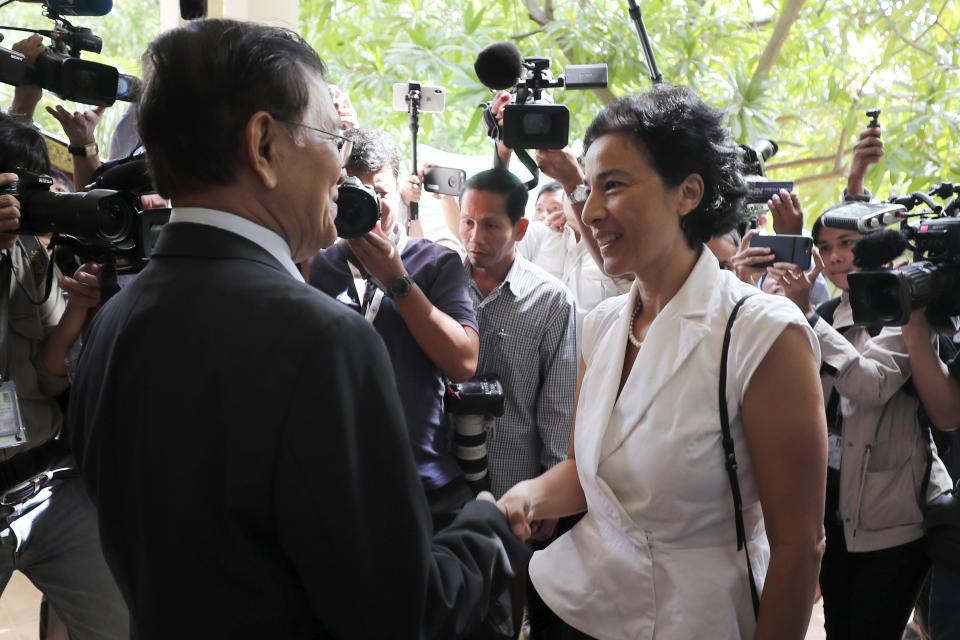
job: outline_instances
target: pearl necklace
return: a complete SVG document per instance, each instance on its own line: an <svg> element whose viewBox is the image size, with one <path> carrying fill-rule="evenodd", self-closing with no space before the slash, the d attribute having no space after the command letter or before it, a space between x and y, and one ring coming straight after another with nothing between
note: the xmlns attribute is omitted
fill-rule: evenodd
<svg viewBox="0 0 960 640"><path fill-rule="evenodd" d="M635 320L639 311L642 307L642 300L638 294L628 327L628 339L633 346L639 349L642 345L642 341L636 338L633 333L633 328Z"/></svg>

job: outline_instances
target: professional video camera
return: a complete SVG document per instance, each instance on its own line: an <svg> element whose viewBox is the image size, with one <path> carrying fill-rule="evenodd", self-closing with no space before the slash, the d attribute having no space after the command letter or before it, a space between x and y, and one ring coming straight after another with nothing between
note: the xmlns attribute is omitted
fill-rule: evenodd
<svg viewBox="0 0 960 640"><path fill-rule="evenodd" d="M858 324L898 326L908 323L911 311L923 308L932 327L940 332L957 329L960 309L960 211L960 184L940 183L927 193L917 192L904 196L894 196L884 203L853 202L833 207L824 214L821 220L825 227L849 230L867 234L854 247L854 262L861 270L848 274L853 321ZM910 249L915 261L907 266L895 269L880 268ZM915 214L906 213L920 204L930 208ZM945 207L937 204L932 197L945 201L954 197ZM900 230L883 228L900 222ZM909 216L919 220L908 221Z"/></svg>
<svg viewBox="0 0 960 640"><path fill-rule="evenodd" d="M36 30L5 26L0 28L37 33L49 37L52 43L36 58L33 67L28 67L22 53L0 47L0 82L16 86L25 84L36 85L52 92L62 99L98 106L110 106L117 100L136 101L140 88L140 80L134 76L119 73L117 69L108 65L80 59L82 51L100 53L103 41L88 28L74 26L61 15L65 9L58 0L44 0L44 15L54 21L53 30ZM78 10L74 7L73 15L105 15L113 5L110 1L87 0L76 5L85 5Z"/></svg>
<svg viewBox="0 0 960 640"><path fill-rule="evenodd" d="M95 181L92 190L76 193L59 193L50 191L53 180L48 176L21 169L11 170L20 177L18 181L0 188L0 192L17 196L20 201L20 226L15 233L26 235L54 234L50 244L68 246L79 256L111 264L119 274L136 273L146 265L160 229L169 219L170 209L141 209L138 193L153 190L149 185L130 185L130 176L146 176L145 161L142 157L132 161L108 165Z"/></svg>
<svg viewBox="0 0 960 640"><path fill-rule="evenodd" d="M494 90L511 89L514 94L511 102L504 110L502 131L490 111L490 102L479 106L484 109L485 126L491 137L498 138L510 149L561 149L567 145L569 134L569 110L564 105L547 103L543 97L543 89L562 87L573 89L605 88L607 84L607 66L603 64L569 65L565 69L565 73L554 81L550 79L550 59L540 57L523 57L515 45L508 42L497 42L483 49L478 56L474 66L478 79L487 87Z"/></svg>

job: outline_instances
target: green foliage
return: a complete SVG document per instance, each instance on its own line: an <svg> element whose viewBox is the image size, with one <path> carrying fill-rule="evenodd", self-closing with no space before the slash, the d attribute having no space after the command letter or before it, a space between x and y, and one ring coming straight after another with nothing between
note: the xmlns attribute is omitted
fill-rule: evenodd
<svg viewBox="0 0 960 640"><path fill-rule="evenodd" d="M879 106L887 154L867 175L867 186L879 197L925 188L942 180L960 181L960 4L952 0L825 0L804 4L768 74L755 78L758 63L789 0L646 0L639 3L664 81L691 86L724 114L733 135L742 143L769 136L780 144L780 153L767 165L770 179L795 180L810 218L838 199L856 138L867 123L863 110ZM649 88L650 78L638 37L624 0L382 0L301 0L301 34L320 52L330 67L330 80L349 92L364 125L385 128L406 144L409 138L407 113L391 110L392 83L413 80L444 86L448 92L444 114L422 114L420 140L439 149L481 155L491 154L491 144L482 131L477 105L493 96L476 78L472 67L477 52L496 40L513 39L524 54L550 57L554 75L570 63L604 62L609 65L610 87L608 92L554 90L551 96L571 109L571 141L577 140L605 101ZM108 17L76 19L104 38L104 56L83 56L112 64L129 73L139 73L139 56L159 28L159 0L121 0ZM17 3L3 7L4 24L49 29L39 5ZM102 147L125 106L108 109L97 135ZM59 125L43 112L37 118L46 129L59 133ZM26 35L4 31L7 48ZM530 7L543 16L549 4L553 11L538 23L530 17ZM0 99L9 104L13 88L0 85ZM43 104L57 101L47 94Z"/></svg>
<svg viewBox="0 0 960 640"><path fill-rule="evenodd" d="M742 143L769 136L780 144L780 153L767 165L770 179L796 181L810 219L839 198L854 142L868 121L863 110L879 106L887 154L867 175L867 186L879 197L925 188L940 180L960 180L960 139L959 6L951 0L901 0L877 3L872 0L823 0L802 6L767 77L751 82L784 6L771 0L652 0L639 3L664 81L690 86L724 113L733 135ZM330 63L332 80L349 92L365 126L383 127L407 141L407 115L390 109L391 83L418 80L448 88L447 112L422 116L420 141L460 153L489 154L491 144L483 136L476 105L492 96L473 75L472 64L478 51L495 40L513 39L525 55L550 56L556 75L569 63L605 62L609 65L610 89L606 96L590 91L553 91L553 98L571 108L571 141L580 137L606 98L633 94L650 86L649 72L624 0L552 0L552 18L539 25L527 14L529 4L545 9L545 0L440 0L418 4L397 0L377 3L304 0L300 6L304 35Z"/></svg>

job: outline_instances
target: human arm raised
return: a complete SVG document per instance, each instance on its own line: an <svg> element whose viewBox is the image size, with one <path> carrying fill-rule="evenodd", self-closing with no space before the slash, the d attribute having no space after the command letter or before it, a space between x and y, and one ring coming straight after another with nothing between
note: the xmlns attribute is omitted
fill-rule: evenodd
<svg viewBox="0 0 960 640"><path fill-rule="evenodd" d="M747 445L753 465L770 548L770 559L760 603L755 640L804 638L809 623L825 541L823 522L827 453L825 414L822 391L815 358L803 327L789 325L774 342L753 374L744 395L741 411Z"/></svg>
<svg viewBox="0 0 960 640"><path fill-rule="evenodd" d="M478 361L479 347L479 336L472 328L466 327L433 304L418 284L414 283L408 295L392 300L414 339L430 360L455 382L465 381L474 375ZM407 274L397 246L381 233L378 226L374 231L350 241L351 248L368 273L385 285L395 278Z"/></svg>
<svg viewBox="0 0 960 640"><path fill-rule="evenodd" d="M67 375L67 370L65 360L72 345L81 335L100 304L100 265L95 263L86 263L77 270L73 277L61 277L59 287L68 294L66 309L54 329L46 339L41 356L44 369L56 375Z"/></svg>
<svg viewBox="0 0 960 640"><path fill-rule="evenodd" d="M95 142L95 130L105 109L101 106L91 110L70 112L58 104L57 108L46 107L47 112L51 114L61 125L72 147L82 147ZM96 153L89 156L72 155L74 171L74 181L78 188L82 188L90 183L96 170L101 166L100 156Z"/></svg>
<svg viewBox="0 0 960 640"><path fill-rule="evenodd" d="M952 376L934 349L934 337L931 333L923 309L919 309L912 312L909 322L902 327L902 334L907 347L914 386L928 416L935 426L942 430L952 430L960 428L960 380Z"/></svg>
<svg viewBox="0 0 960 640"><path fill-rule="evenodd" d="M864 200L870 198L864 187L864 179L870 165L877 163L884 154L880 127L868 128L860 133L858 141L854 146L853 157L847 183L846 194L850 199Z"/></svg>

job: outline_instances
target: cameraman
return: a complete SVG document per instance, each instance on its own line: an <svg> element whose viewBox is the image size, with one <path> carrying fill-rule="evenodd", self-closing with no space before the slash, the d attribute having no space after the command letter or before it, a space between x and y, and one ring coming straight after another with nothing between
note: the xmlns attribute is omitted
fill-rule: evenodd
<svg viewBox="0 0 960 640"><path fill-rule="evenodd" d="M911 361L901 329L889 326L878 331L853 324L847 275L854 270L852 249L861 233L824 227L818 218L811 231L819 253L815 253L816 267L803 274L793 264L777 263L767 271L806 315L820 342L823 362L821 372L827 416L829 449L825 521L827 547L821 564L820 581L824 602L825 626L828 640L843 638L900 639L930 565L923 546L922 510L928 499L950 489L950 479L944 466L934 451L927 495L917 495L927 469L930 438L919 423L917 396L903 388L911 376ZM843 295L813 309L810 300L811 285L822 269Z"/></svg>
<svg viewBox="0 0 960 640"><path fill-rule="evenodd" d="M956 480L957 463L960 458L956 431L960 426L960 355L955 351L951 354L944 353L943 348L951 345L949 340L941 336L939 341L941 350L939 356L934 348L934 340L924 313L924 309L913 311L908 323L902 327L902 333L909 353L913 383L927 416L935 427L943 431L953 431L949 449L938 452L946 457L948 469ZM960 573L939 562L935 562L931 574L928 626L931 640L945 640L956 637L960 630Z"/></svg>
<svg viewBox="0 0 960 640"><path fill-rule="evenodd" d="M98 266L87 264L72 278L58 276L59 286L68 296L67 304L56 290L38 305L30 301L43 299L45 270L51 268L47 254L36 237L10 234L21 226L20 201L9 193L0 196L0 333L0 377L10 394L0 410L0 582L4 586L15 568L23 572L47 597L74 638L125 638L130 634L126 606L105 563L98 534L96 511L76 474L74 461L61 435L64 428L63 415L56 397L68 390L65 356L99 302ZM50 168L45 143L37 130L0 115L0 169L25 169L42 173ZM7 187L19 179L14 173L0 173L0 186ZM16 434L18 416L23 421L19 439Z"/></svg>

